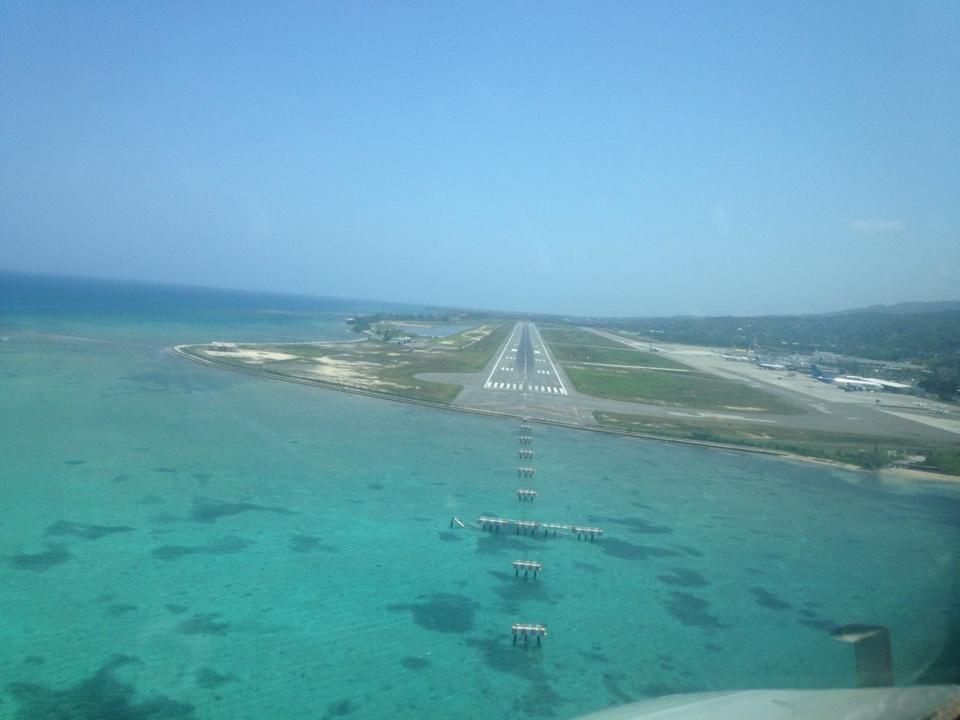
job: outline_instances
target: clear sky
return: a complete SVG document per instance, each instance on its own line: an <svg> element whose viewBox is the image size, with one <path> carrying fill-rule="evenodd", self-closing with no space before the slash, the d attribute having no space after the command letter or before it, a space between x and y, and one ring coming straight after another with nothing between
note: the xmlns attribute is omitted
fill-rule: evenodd
<svg viewBox="0 0 960 720"><path fill-rule="evenodd" d="M818 312L878 303L960 298L960 1L783 2L280 2L5 2L0 3L0 268L483 308L581 314L635 315Z"/></svg>

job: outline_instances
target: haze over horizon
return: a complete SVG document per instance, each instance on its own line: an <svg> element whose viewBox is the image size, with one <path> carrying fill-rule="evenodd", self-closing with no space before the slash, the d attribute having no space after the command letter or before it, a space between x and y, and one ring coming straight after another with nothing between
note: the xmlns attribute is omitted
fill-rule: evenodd
<svg viewBox="0 0 960 720"><path fill-rule="evenodd" d="M10 2L0 8L0 104L16 111L0 114L0 269L383 300L441 306L579 315L744 315L830 312L878 304L960 299L960 166L960 5L955 3L813 4L510 4L224 6L215 4L93 5Z"/></svg>

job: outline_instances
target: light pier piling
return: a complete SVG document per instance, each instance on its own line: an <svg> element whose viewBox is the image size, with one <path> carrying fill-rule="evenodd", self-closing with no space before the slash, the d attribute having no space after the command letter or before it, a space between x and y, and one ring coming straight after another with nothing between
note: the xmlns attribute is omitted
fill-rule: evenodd
<svg viewBox="0 0 960 720"><path fill-rule="evenodd" d="M524 459L534 459L534 454L533 450L526 448L521 448L518 452L519 458Z"/></svg>
<svg viewBox="0 0 960 720"><path fill-rule="evenodd" d="M515 577L519 577L519 572L523 569L525 580L528 576L528 573L532 572L535 580L537 577L538 573L542 571L542 564L536 561L518 560L511 563L515 571Z"/></svg>
<svg viewBox="0 0 960 720"><path fill-rule="evenodd" d="M502 527L508 526L513 523L511 520L503 518L497 518L481 516L478 520L478 522L483 530L487 530L493 532L499 532Z"/></svg>
<svg viewBox="0 0 960 720"><path fill-rule="evenodd" d="M518 636L523 636L525 644L529 642L529 638L532 636L536 637L538 646L541 641L541 637L545 637L548 635L546 626L537 624L516 623L512 625L513 643L515 646Z"/></svg>
<svg viewBox="0 0 960 720"><path fill-rule="evenodd" d="M519 501L527 501L532 502L538 495L537 491L530 489L517 489L516 493Z"/></svg>
<svg viewBox="0 0 960 720"><path fill-rule="evenodd" d="M517 468L518 477L532 477L535 473L535 468L526 466L522 466Z"/></svg>
<svg viewBox="0 0 960 720"><path fill-rule="evenodd" d="M536 535L537 529L542 529L544 537L558 537L558 533L565 533L576 534L579 540L588 538L592 541L595 537L602 536L604 531L600 528L574 525L562 523L551 523L527 520L518 520L496 517L482 516L478 518L477 523L483 531L499 532L501 528L512 526L516 527L516 534L525 534Z"/></svg>
<svg viewBox="0 0 960 720"><path fill-rule="evenodd" d="M532 440L533 440L532 436L528 435L521 434L519 437L519 441L521 445L528 445L532 444Z"/></svg>
<svg viewBox="0 0 960 720"><path fill-rule="evenodd" d="M592 541L598 536L603 535L603 530L595 527L577 526L576 525L571 528L573 533L577 534L578 540L588 538Z"/></svg>

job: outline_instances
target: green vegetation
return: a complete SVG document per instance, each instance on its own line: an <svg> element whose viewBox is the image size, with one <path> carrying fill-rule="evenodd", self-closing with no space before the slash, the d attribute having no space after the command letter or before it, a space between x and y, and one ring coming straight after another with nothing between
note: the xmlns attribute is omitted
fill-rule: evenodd
<svg viewBox="0 0 960 720"><path fill-rule="evenodd" d="M624 348L624 344L589 331L576 327L551 326L539 328L543 340L552 346L556 344L583 345L591 345L596 347L617 348Z"/></svg>
<svg viewBox="0 0 960 720"><path fill-rule="evenodd" d="M541 332L555 359L560 362L575 389L584 394L609 399L720 410L726 409L760 411L781 414L792 414L803 412L794 405L774 395L739 382L700 372L660 354L630 348L621 343L578 328L547 328Z"/></svg>
<svg viewBox="0 0 960 720"><path fill-rule="evenodd" d="M960 476L960 447L945 443L924 442L908 439L786 428L765 424L759 427L708 418L698 419L666 419L647 416L598 411L593 414L600 425L625 431L667 437L747 446L792 453L855 465L867 469L877 469L891 465L912 456L921 455L927 459L917 467Z"/></svg>
<svg viewBox="0 0 960 720"><path fill-rule="evenodd" d="M933 394L942 400L947 401L957 398L960 394L960 356L939 358L930 362L927 368L928 373L919 381L919 385L925 390Z"/></svg>
<svg viewBox="0 0 960 720"><path fill-rule="evenodd" d="M479 373L506 339L511 326L504 324L478 326L456 335L434 340L424 340L412 346L400 346L375 340L344 343L312 343L269 345L240 345L234 350L210 355L210 346L192 346L183 348L183 352L208 362L275 377L441 404L450 404L462 389L461 385L427 381L414 377L421 373Z"/></svg>
<svg viewBox="0 0 960 720"><path fill-rule="evenodd" d="M603 364L621 365L674 370L681 372L691 372L689 367L659 354L640 351L621 346L619 348L603 347L591 345L579 345L559 344L550 342L550 347L556 360L563 362Z"/></svg>
<svg viewBox="0 0 960 720"><path fill-rule="evenodd" d="M443 404L450 404L459 393L463 386L425 381L414 376L421 373L479 373L506 339L511 325L497 325L486 337L461 347L434 347L429 350L421 352L415 350L405 357L402 364L386 367L379 374L381 380L407 387L389 391L393 394L408 398Z"/></svg>
<svg viewBox="0 0 960 720"><path fill-rule="evenodd" d="M564 364L564 368L573 385L579 392L601 398L666 405L675 405L717 410L758 411L780 414L795 414L803 412L800 408L774 395L754 388L744 383L697 372L681 373L652 370L600 367Z"/></svg>
<svg viewBox="0 0 960 720"><path fill-rule="evenodd" d="M541 330L544 341L548 343L555 360L561 362L592 363L673 369L683 371L690 371L689 367L665 357L661 354L633 349L619 342L583 330L567 328Z"/></svg>
<svg viewBox="0 0 960 720"><path fill-rule="evenodd" d="M422 313L379 313L354 317L346 321L354 333L374 332L378 326L393 322L415 322L458 325L465 324L475 324L484 317L476 313L461 311L444 311L446 312Z"/></svg>

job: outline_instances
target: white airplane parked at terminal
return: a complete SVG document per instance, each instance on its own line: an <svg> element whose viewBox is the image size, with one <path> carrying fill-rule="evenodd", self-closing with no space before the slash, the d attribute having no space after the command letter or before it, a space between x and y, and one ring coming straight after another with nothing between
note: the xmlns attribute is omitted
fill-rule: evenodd
<svg viewBox="0 0 960 720"><path fill-rule="evenodd" d="M785 370L786 368L784 365L776 363L770 363L758 362L757 366L762 369L775 370Z"/></svg>
<svg viewBox="0 0 960 720"><path fill-rule="evenodd" d="M848 375L835 377L831 381L831 383L837 385L843 389L848 390L875 390L895 392L899 392L911 389L912 385L885 380L867 378Z"/></svg>

